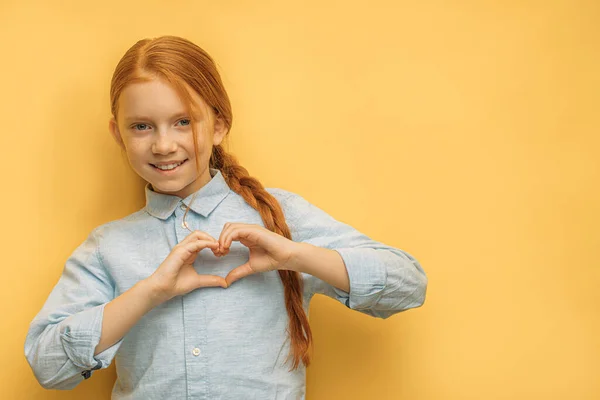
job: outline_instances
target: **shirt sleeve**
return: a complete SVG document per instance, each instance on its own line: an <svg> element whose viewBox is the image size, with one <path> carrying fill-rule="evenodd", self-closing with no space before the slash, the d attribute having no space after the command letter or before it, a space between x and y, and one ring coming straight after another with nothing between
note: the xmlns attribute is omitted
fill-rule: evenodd
<svg viewBox="0 0 600 400"><path fill-rule="evenodd" d="M309 296L316 292L337 300L350 308L375 317L386 318L394 314L413 308L422 306L425 300L428 279L420 263L409 253L374 240L345 223L339 221L298 195L290 192L281 193L284 213L294 241L303 242L337 251L343 260L349 275L350 287L349 293L334 287L315 277L304 274L305 291Z"/></svg>
<svg viewBox="0 0 600 400"><path fill-rule="evenodd" d="M24 347L26 358L40 384L46 389L72 389L84 379L89 378L92 370L108 367L121 344L122 340L95 356L94 351L100 339L105 304L114 298L114 283L102 264L99 252L99 235L97 227L83 243L78 246L66 261L62 274L42 308L30 324Z"/></svg>

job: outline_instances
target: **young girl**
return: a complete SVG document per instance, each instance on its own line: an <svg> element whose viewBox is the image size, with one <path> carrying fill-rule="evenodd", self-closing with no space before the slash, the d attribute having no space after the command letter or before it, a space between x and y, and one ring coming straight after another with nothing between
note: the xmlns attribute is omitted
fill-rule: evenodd
<svg viewBox="0 0 600 400"><path fill-rule="evenodd" d="M309 364L312 335L307 316L310 300L316 292L327 295L358 311L381 318L424 304L427 278L419 262L408 253L373 240L344 223L339 222L298 195L281 189L263 187L221 146L232 125L231 105L213 60L205 51L184 38L166 36L137 42L119 61L110 84L111 109L110 132L126 153L131 166L145 181L146 207L126 217L95 228L67 260L62 275L38 315L32 321L25 341L25 355L38 381L45 388L70 389L91 376L91 371L108 367L115 358L117 375L111 398L115 399L304 399L305 367Z"/></svg>

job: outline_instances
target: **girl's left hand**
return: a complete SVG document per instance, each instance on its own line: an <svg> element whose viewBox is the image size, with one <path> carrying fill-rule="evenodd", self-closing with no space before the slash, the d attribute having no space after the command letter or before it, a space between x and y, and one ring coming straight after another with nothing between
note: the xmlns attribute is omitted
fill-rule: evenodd
<svg viewBox="0 0 600 400"><path fill-rule="evenodd" d="M255 273L264 272L281 269L290 269L285 266L291 262L297 243L290 240L261 226L253 224L235 223L226 223L218 240L219 244L219 249L215 251L215 255L220 256L224 256L228 254L232 241L238 241L249 249L249 258L248 262L233 269L225 278L228 286L232 283L244 277Z"/></svg>

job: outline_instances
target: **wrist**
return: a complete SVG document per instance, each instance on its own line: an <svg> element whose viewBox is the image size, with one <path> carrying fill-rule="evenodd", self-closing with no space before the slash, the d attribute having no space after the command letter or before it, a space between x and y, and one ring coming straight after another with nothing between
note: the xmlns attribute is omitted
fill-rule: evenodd
<svg viewBox="0 0 600 400"><path fill-rule="evenodd" d="M283 267L278 269L292 270L290 271L300 272L302 253L307 250L305 248L306 243L298 242L291 242L292 244L290 256L288 260Z"/></svg>
<svg viewBox="0 0 600 400"><path fill-rule="evenodd" d="M293 253L288 269L314 276L331 285L345 292L349 293L350 287L349 275L344 261L340 253L336 250L317 246L308 243L300 242L294 248Z"/></svg>
<svg viewBox="0 0 600 400"><path fill-rule="evenodd" d="M297 272L306 273L313 275L315 271L311 270L314 266L314 260L319 258L326 257L330 250L313 245L309 243L301 242L294 242L295 244L292 254L290 258L290 262L286 264L286 269L292 270Z"/></svg>
<svg viewBox="0 0 600 400"><path fill-rule="evenodd" d="M153 275L147 278L140 281L136 284L140 290L144 292L145 296L149 301L152 308L161 304L169 299L165 294L163 290L161 290L154 280Z"/></svg>

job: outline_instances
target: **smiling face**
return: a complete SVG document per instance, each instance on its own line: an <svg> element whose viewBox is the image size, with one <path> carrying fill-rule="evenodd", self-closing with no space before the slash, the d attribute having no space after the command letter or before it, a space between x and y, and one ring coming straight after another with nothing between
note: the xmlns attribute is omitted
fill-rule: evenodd
<svg viewBox="0 0 600 400"><path fill-rule="evenodd" d="M149 82L130 84L123 90L118 100L118 120L110 119L109 128L117 143L126 151L130 165L138 175L151 184L154 191L184 198L198 190L210 181L209 162L213 145L220 145L228 130L221 118L216 118L214 113L197 93L186 85L188 90L199 109L208 111L196 116L195 126L198 144L200 171L196 168L196 156L194 152L193 135L190 116L176 90L165 81L156 78Z"/></svg>

